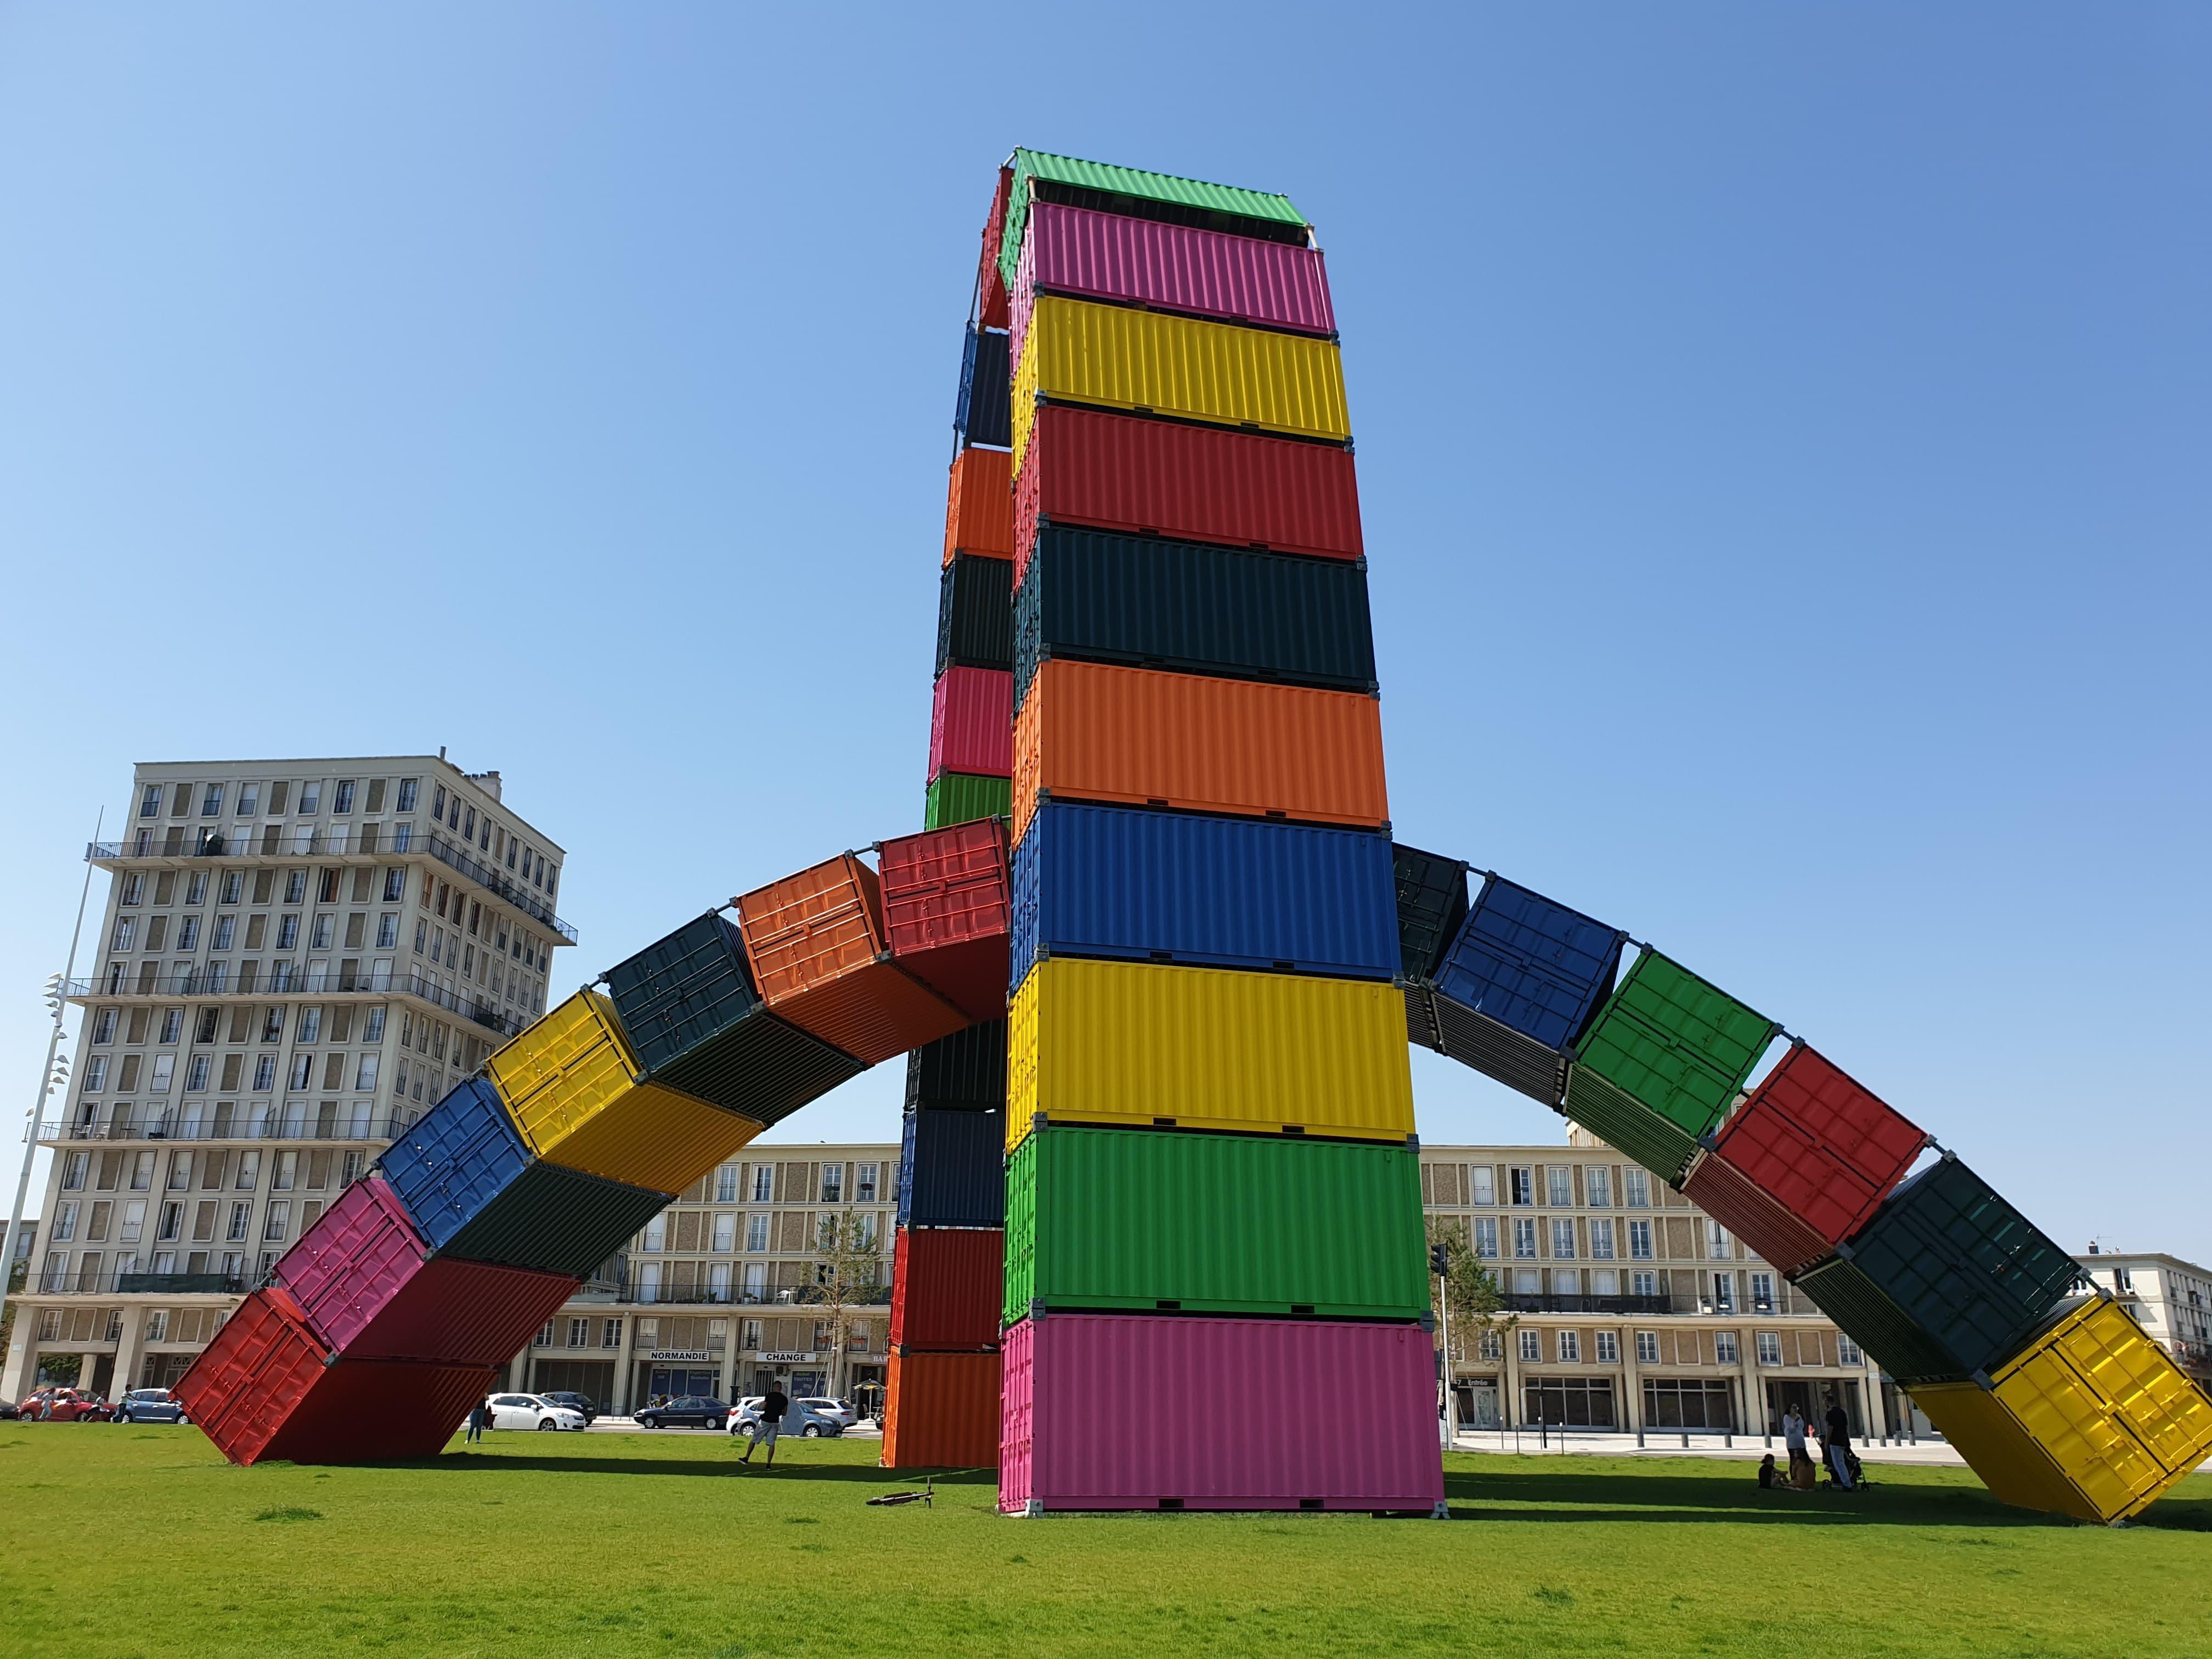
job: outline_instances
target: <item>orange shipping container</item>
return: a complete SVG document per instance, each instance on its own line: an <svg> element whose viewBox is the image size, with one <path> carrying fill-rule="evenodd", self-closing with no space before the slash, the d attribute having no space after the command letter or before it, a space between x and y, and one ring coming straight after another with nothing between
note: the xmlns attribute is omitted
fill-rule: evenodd
<svg viewBox="0 0 2212 1659"><path fill-rule="evenodd" d="M1018 844L1041 793L1060 799L1131 804L1365 827L1388 823L1388 808L1378 702L1373 696L1053 659L1040 668L1015 724L1013 839Z"/></svg>
<svg viewBox="0 0 2212 1659"><path fill-rule="evenodd" d="M880 1464L886 1468L996 1468L999 1462L1000 1357L997 1352L912 1352L894 1349L890 1362Z"/></svg>
<svg viewBox="0 0 2212 1659"><path fill-rule="evenodd" d="M790 1023L870 1065L952 1033L972 1023L967 1015L893 965L889 956L878 875L849 852L753 891L738 899L739 927L755 981L767 1006Z"/></svg>
<svg viewBox="0 0 2212 1659"><path fill-rule="evenodd" d="M1012 557L1013 516L1011 453L1002 451L969 447L957 456L951 465L943 562L948 565L957 552L1007 559Z"/></svg>

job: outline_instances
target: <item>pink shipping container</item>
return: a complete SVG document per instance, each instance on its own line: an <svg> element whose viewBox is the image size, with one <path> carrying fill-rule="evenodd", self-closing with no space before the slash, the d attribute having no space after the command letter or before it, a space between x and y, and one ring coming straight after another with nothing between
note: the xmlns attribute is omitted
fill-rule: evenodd
<svg viewBox="0 0 2212 1659"><path fill-rule="evenodd" d="M933 702L928 775L932 781L944 772L1011 778L1012 769L1012 673L1009 671L953 666L936 681Z"/></svg>
<svg viewBox="0 0 2212 1659"><path fill-rule="evenodd" d="M1328 337L1336 331L1322 252L1064 205L1033 204L1012 295L1012 362L1018 363L1037 293L1057 293Z"/></svg>
<svg viewBox="0 0 2212 1659"><path fill-rule="evenodd" d="M427 1360L471 1365L504 1364L574 1291L580 1280L564 1275L453 1259L431 1259L398 1196L380 1176L371 1176L351 1185L276 1264L276 1276L318 1340L343 1358Z"/></svg>
<svg viewBox="0 0 2212 1659"><path fill-rule="evenodd" d="M1060 1510L1338 1510L1440 1514L1443 1500L1434 1339L1419 1325L1054 1313L1012 1326L1003 1340L1000 1509L1015 1513ZM1358 1412L1317 1414L1317 1403L1349 1387L1362 1397ZM1173 1403L1163 1409L1160 1390L1172 1378Z"/></svg>

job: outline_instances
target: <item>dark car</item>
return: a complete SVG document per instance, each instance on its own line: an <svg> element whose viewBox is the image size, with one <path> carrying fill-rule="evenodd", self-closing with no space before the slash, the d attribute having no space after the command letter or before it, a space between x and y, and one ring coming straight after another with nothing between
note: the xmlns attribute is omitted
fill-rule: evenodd
<svg viewBox="0 0 2212 1659"><path fill-rule="evenodd" d="M721 1430L732 1414L729 1404L709 1396L676 1396L658 1406L643 1408L635 1413L635 1420L641 1427L659 1428L685 1426Z"/></svg>
<svg viewBox="0 0 2212 1659"><path fill-rule="evenodd" d="M588 1397L573 1391L545 1391L541 1393L540 1397L552 1403L568 1407L581 1413L588 1425L596 1420L598 1413L595 1405Z"/></svg>
<svg viewBox="0 0 2212 1659"><path fill-rule="evenodd" d="M182 1402L167 1389L149 1388L129 1391L115 1404L112 1421L134 1423L183 1423L190 1421Z"/></svg>

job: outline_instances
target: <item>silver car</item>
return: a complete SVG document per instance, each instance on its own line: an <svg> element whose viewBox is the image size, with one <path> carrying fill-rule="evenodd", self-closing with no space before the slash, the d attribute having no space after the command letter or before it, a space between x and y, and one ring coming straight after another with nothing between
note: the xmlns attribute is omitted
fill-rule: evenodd
<svg viewBox="0 0 2212 1659"><path fill-rule="evenodd" d="M793 1399L778 1432L808 1438L841 1436L854 1420L853 1413L836 1401L817 1398ZM728 1429L732 1437L748 1436L760 1419L760 1410L764 1396L751 1396L740 1399L732 1413Z"/></svg>

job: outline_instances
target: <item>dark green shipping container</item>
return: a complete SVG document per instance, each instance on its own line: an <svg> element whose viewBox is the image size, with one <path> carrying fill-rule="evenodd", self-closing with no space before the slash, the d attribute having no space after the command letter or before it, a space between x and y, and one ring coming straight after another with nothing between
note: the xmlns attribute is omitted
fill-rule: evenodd
<svg viewBox="0 0 2212 1659"><path fill-rule="evenodd" d="M992 817L1010 817L1012 807L1012 783L1011 779L946 772L929 782L926 795L924 830L928 830Z"/></svg>
<svg viewBox="0 0 2212 1659"><path fill-rule="evenodd" d="M1279 682L1330 690L1372 691L1376 672L1364 561L1325 559L1049 525L1039 532L1013 605L1014 706L1021 708L1030 682L1044 661L1062 659Z"/></svg>
<svg viewBox="0 0 2212 1659"><path fill-rule="evenodd" d="M1575 1048L1576 1070L1587 1070L1668 1121L1692 1139L1711 1130L1727 1115L1747 1077L1781 1027L1656 951L1645 951L1601 1010Z"/></svg>
<svg viewBox="0 0 2212 1659"><path fill-rule="evenodd" d="M1468 864L1432 854L1405 844L1393 842L1393 855L1402 973L1408 981L1430 981L1440 959L1455 938L1469 910Z"/></svg>
<svg viewBox="0 0 2212 1659"><path fill-rule="evenodd" d="M1659 1115L1580 1065L1569 1066L1564 1109L1565 1116L1679 1189L1698 1146L1674 1122Z"/></svg>
<svg viewBox="0 0 2212 1659"><path fill-rule="evenodd" d="M1008 560L963 553L956 554L942 573L936 673L939 677L951 666L965 666L1005 671L1012 668L1012 564Z"/></svg>
<svg viewBox="0 0 2212 1659"><path fill-rule="evenodd" d="M1051 1125L1030 1133L1007 1164L1005 1322L1065 1309L1201 1312L1372 1320L1417 1321L1430 1306L1417 1148L1355 1145L1273 1136L1218 1135Z"/></svg>
<svg viewBox="0 0 2212 1659"><path fill-rule="evenodd" d="M909 1053L904 1105L908 1109L922 1109L989 1110L1002 1109L1006 1105L1007 1071L1007 1024L1004 1019L972 1025Z"/></svg>

